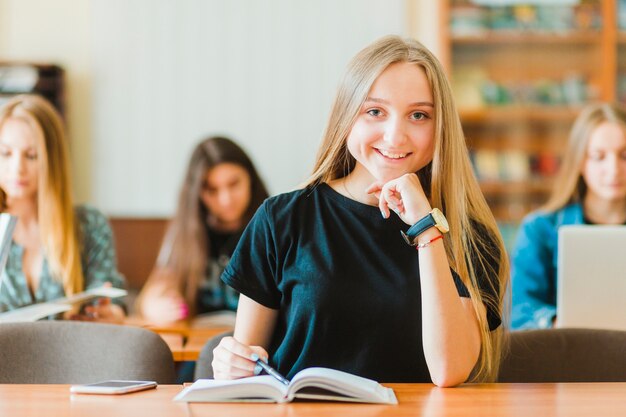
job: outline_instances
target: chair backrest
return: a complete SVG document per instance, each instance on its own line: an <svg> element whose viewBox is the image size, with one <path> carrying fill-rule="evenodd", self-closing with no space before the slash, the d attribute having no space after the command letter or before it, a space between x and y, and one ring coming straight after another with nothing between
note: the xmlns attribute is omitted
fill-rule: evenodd
<svg viewBox="0 0 626 417"><path fill-rule="evenodd" d="M111 379L152 380L162 383L175 383L174 363L170 349L160 336L148 330L136 327L80 322L42 321L31 323L10 323L0 324L0 383L74 384L91 383Z"/></svg>
<svg viewBox="0 0 626 417"><path fill-rule="evenodd" d="M222 338L228 336L232 336L234 332L230 331L215 336L208 340L201 350L199 357L196 363L194 378L194 380L201 379L213 379L213 371L212 367L213 355L213 351L219 344Z"/></svg>
<svg viewBox="0 0 626 417"><path fill-rule="evenodd" d="M499 382L626 382L626 331L591 329L546 329L542 330L515 331L510 333L510 346L504 358L498 378Z"/></svg>
<svg viewBox="0 0 626 417"><path fill-rule="evenodd" d="M167 218L146 218L112 217L109 221L114 234L118 269L125 277L129 291L139 292L154 267L168 222Z"/></svg>

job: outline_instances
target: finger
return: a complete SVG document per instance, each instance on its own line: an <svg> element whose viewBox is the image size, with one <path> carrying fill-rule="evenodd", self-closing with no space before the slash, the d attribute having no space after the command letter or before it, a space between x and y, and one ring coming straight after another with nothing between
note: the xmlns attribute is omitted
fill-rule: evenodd
<svg viewBox="0 0 626 417"><path fill-rule="evenodd" d="M390 205L397 206L402 202L401 194L398 191L394 183L387 183L381 191L383 197Z"/></svg>
<svg viewBox="0 0 626 417"><path fill-rule="evenodd" d="M380 193L378 197L379 203L379 208L384 218L389 218L391 208L392 210L396 206L390 206L388 196L389 192L388 194L389 182L381 188Z"/></svg>
<svg viewBox="0 0 626 417"><path fill-rule="evenodd" d="M382 182L378 181L376 181L366 188L365 192L369 194L375 193L376 192L380 192L384 184Z"/></svg>
<svg viewBox="0 0 626 417"><path fill-rule="evenodd" d="M252 354L256 352L249 346L241 343L233 337L229 336L223 338L220 342L219 346L221 346L232 353L248 360L252 360Z"/></svg>
<svg viewBox="0 0 626 417"><path fill-rule="evenodd" d="M378 198L379 200L379 208L383 217L383 218L387 219L390 215L390 209L386 201L381 194Z"/></svg>
<svg viewBox="0 0 626 417"><path fill-rule="evenodd" d="M251 375L253 374L256 366L256 364L251 360L238 355L218 345L214 350L213 368L221 372L238 376Z"/></svg>
<svg viewBox="0 0 626 417"><path fill-rule="evenodd" d="M267 352L263 347L259 346L250 346L251 350L261 359L267 363L268 362L269 356Z"/></svg>

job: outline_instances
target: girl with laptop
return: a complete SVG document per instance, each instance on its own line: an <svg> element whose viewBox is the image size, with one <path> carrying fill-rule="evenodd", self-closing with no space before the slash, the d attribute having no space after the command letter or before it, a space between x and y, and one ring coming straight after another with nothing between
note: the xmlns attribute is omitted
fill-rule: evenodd
<svg viewBox="0 0 626 417"><path fill-rule="evenodd" d="M84 205L75 206L73 202L68 148L63 124L60 116L51 104L43 98L35 95L19 95L11 99L0 108L0 209L18 218L0 288L0 312L79 293L84 290L108 285L121 288L125 281L117 270L111 229L105 217L95 209ZM118 323L123 321L125 313L122 307L102 297L93 305L87 306L82 313L72 317L77 319Z"/></svg>
<svg viewBox="0 0 626 417"><path fill-rule="evenodd" d="M547 203L538 211L527 216L521 226L512 256L512 317L511 324L513 329L546 328L552 327L556 321L558 230L563 225L585 224L626 225L626 110L617 104L601 103L587 106L579 115L572 128L560 169L557 175L552 193Z"/></svg>
<svg viewBox="0 0 626 417"><path fill-rule="evenodd" d="M431 382L441 386L453 386L469 380L490 380L496 376L500 354L502 303L508 280L506 254L496 224L473 175L457 111L441 64L423 45L414 40L388 36L366 47L353 59L339 87L311 178L302 189L267 199L248 226L221 279L241 293L234 336L224 338L214 351L213 370L216 379L242 378L259 372L257 356L268 361L278 372L290 378L304 368L321 365L381 381Z"/></svg>

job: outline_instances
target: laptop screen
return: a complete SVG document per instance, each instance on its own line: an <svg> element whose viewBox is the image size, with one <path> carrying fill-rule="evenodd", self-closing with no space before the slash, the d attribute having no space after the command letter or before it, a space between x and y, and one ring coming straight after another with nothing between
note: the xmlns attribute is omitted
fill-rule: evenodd
<svg viewBox="0 0 626 417"><path fill-rule="evenodd" d="M558 275L557 290L557 327L564 327L620 329L626 330L626 250L626 226L564 226L559 229Z"/></svg>

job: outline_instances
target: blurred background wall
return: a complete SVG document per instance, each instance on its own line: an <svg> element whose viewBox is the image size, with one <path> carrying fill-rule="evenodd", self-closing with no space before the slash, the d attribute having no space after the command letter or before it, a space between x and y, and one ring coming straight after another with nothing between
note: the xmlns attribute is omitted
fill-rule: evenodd
<svg viewBox="0 0 626 417"><path fill-rule="evenodd" d="M413 35L437 49L437 6L426 0L341 0L296 1L292 0L0 0L0 61L54 62L66 70L66 113L72 149L76 196L79 201L92 203L112 216L169 216L173 211L177 193L192 146L206 135L220 134L232 136L251 154L272 193L285 192L297 186L310 171L338 81L350 57L367 44L385 34Z"/></svg>

